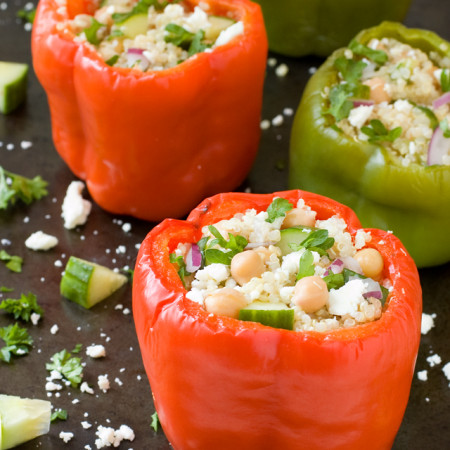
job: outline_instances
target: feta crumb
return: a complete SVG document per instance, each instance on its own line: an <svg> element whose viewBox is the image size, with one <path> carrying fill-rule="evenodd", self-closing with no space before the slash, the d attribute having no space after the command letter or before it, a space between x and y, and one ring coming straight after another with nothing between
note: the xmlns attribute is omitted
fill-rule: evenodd
<svg viewBox="0 0 450 450"><path fill-rule="evenodd" d="M22 149L27 149L31 147L32 145L33 144L29 141L21 141L20 145Z"/></svg>
<svg viewBox="0 0 450 450"><path fill-rule="evenodd" d="M45 233L41 231L38 231L33 233L26 239L25 243L26 247L32 250L38 251L40 250L45 251L50 249L54 247L58 244L58 239L51 235Z"/></svg>
<svg viewBox="0 0 450 450"><path fill-rule="evenodd" d="M278 77L284 77L288 74L289 70L289 68L286 64L282 63L275 69L275 72Z"/></svg>
<svg viewBox="0 0 450 450"><path fill-rule="evenodd" d="M122 230L126 233L130 232L132 228L131 224L129 223L124 223L122 227Z"/></svg>
<svg viewBox="0 0 450 450"><path fill-rule="evenodd" d="M108 375L106 374L104 375L99 375L98 378L98 386L105 394L110 388L110 383L108 379Z"/></svg>
<svg viewBox="0 0 450 450"><path fill-rule="evenodd" d="M317 70L317 68L313 66L314 67L311 67L308 69L308 73L311 75L315 73Z"/></svg>
<svg viewBox="0 0 450 450"><path fill-rule="evenodd" d="M220 33L214 44L214 47L216 47L227 44L229 42L234 38L244 33L244 27L243 22L239 21L237 22L236 22L232 25L220 32Z"/></svg>
<svg viewBox="0 0 450 450"><path fill-rule="evenodd" d="M50 332L50 333L54 335L55 334L59 331L59 328L57 324L55 324L51 327Z"/></svg>
<svg viewBox="0 0 450 450"><path fill-rule="evenodd" d="M105 347L103 345L99 344L100 345L92 345L86 348L86 355L95 358L105 357L106 355Z"/></svg>
<svg viewBox="0 0 450 450"><path fill-rule="evenodd" d="M74 434L70 432L66 432L62 431L59 433L59 437L65 442L63 443L67 443L73 438Z"/></svg>
<svg viewBox="0 0 450 450"><path fill-rule="evenodd" d="M92 205L90 201L83 199L81 194L84 188L84 183L80 181L72 181L68 187L62 206L62 217L64 220L64 227L68 229L72 229L79 225L83 225L87 220L88 215L91 211Z"/></svg>
<svg viewBox="0 0 450 450"><path fill-rule="evenodd" d="M45 388L46 391L57 391L62 389L62 385L55 383L51 381L50 381L46 383Z"/></svg>
<svg viewBox="0 0 450 450"><path fill-rule="evenodd" d="M77 404L81 401L78 399L74 399L72 402L72 404Z"/></svg>
<svg viewBox="0 0 450 450"><path fill-rule="evenodd" d="M421 332L421 334L425 335L426 334L434 327L434 319L436 316L436 314L431 314L422 313Z"/></svg>
<svg viewBox="0 0 450 450"><path fill-rule="evenodd" d="M447 379L450 381L450 362L448 363L446 363L442 369ZM450 383L449 386L450 388Z"/></svg>
<svg viewBox="0 0 450 450"><path fill-rule="evenodd" d="M427 381L428 377L428 375L427 370L424 370L417 373L417 375L418 379L422 381Z"/></svg>
<svg viewBox="0 0 450 450"><path fill-rule="evenodd" d="M373 105L369 106L362 105L352 109L348 118L349 121L352 126L359 129L361 128L371 115L374 107Z"/></svg>
<svg viewBox="0 0 450 450"><path fill-rule="evenodd" d="M30 317L31 321L33 325L37 325L41 317L41 315L33 312Z"/></svg>
<svg viewBox="0 0 450 450"><path fill-rule="evenodd" d="M120 386L124 385L123 384L123 383L117 376L114 381Z"/></svg>
<svg viewBox="0 0 450 450"><path fill-rule="evenodd" d="M276 58L268 58L268 59L267 63L269 67L275 67L277 65L277 61Z"/></svg>
<svg viewBox="0 0 450 450"><path fill-rule="evenodd" d="M358 305L364 301L363 293L366 291L366 284L360 279L349 280L345 285L338 289L331 289L329 293L329 297L328 301L330 314L336 315L355 314L358 309Z"/></svg>
<svg viewBox="0 0 450 450"><path fill-rule="evenodd" d="M87 382L82 382L81 386L80 387L80 391L83 392L90 394L94 394L94 390L89 386Z"/></svg>
<svg viewBox="0 0 450 450"><path fill-rule="evenodd" d="M92 427L92 424L86 421L82 421L81 424L81 425L83 428L84 429L88 429Z"/></svg>
<svg viewBox="0 0 450 450"><path fill-rule="evenodd" d="M116 254L125 254L126 252L126 247L123 245L119 245L116 249L116 251L115 249Z"/></svg>
<svg viewBox="0 0 450 450"><path fill-rule="evenodd" d="M260 129L262 130L266 130L270 128L270 121L266 119L265 119L260 122Z"/></svg>
<svg viewBox="0 0 450 450"><path fill-rule="evenodd" d="M272 122L271 122L273 126L280 126L282 125L284 121L284 117L280 114L276 116L272 119Z"/></svg>
<svg viewBox="0 0 450 450"><path fill-rule="evenodd" d="M55 266L58 267L62 267L63 265L62 261L58 260L57 259L54 263Z"/></svg>
<svg viewBox="0 0 450 450"><path fill-rule="evenodd" d="M111 427L105 427L101 425L97 428L96 435L98 438L95 442L97 449L113 446L118 447L123 440L133 441L135 437L134 431L126 425L121 425L119 429L115 430Z"/></svg>
<svg viewBox="0 0 450 450"><path fill-rule="evenodd" d="M294 114L294 110L291 108L286 107L286 108L283 109L283 114L286 116L292 116Z"/></svg>
<svg viewBox="0 0 450 450"><path fill-rule="evenodd" d="M129 315L131 312L132 311L128 308L126 308L123 310L123 314L125 315Z"/></svg>
<svg viewBox="0 0 450 450"><path fill-rule="evenodd" d="M439 364L442 362L441 358L438 354L434 354L434 355L427 357L427 359L426 359L430 366L430 367L434 367L434 366Z"/></svg>

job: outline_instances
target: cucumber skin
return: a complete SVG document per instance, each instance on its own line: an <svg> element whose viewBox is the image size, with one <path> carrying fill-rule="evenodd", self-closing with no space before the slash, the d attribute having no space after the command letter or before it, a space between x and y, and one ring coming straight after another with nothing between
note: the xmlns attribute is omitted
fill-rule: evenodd
<svg viewBox="0 0 450 450"><path fill-rule="evenodd" d="M294 309L265 310L255 309L247 309L243 308L239 313L239 320L256 322L273 328L277 328L289 330L293 330L294 322Z"/></svg>
<svg viewBox="0 0 450 450"><path fill-rule="evenodd" d="M293 250L289 246L289 244L299 244L315 229L305 226L300 227L293 227L280 230L280 241L276 244L280 249L283 256L293 252ZM308 231L302 231L306 229Z"/></svg>
<svg viewBox="0 0 450 450"><path fill-rule="evenodd" d="M66 266L65 272L61 280L60 289L61 295L72 301L73 301L88 309L93 305L88 303L88 298L89 282L92 276L93 271L95 267L91 264L85 262L75 257L71 257Z"/></svg>

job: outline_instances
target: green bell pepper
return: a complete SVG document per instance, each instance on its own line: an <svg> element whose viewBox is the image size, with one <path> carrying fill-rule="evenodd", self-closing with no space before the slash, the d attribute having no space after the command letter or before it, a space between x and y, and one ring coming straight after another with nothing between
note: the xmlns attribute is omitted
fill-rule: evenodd
<svg viewBox="0 0 450 450"><path fill-rule="evenodd" d="M291 135L289 184L291 188L300 188L331 197L351 207L361 220L363 226L391 230L401 239L419 267L438 265L450 261L450 166L412 164L405 166L393 158L388 150L379 143L371 143L351 139L336 127L334 118L326 113L330 102L324 92L338 82L338 72L334 64L336 59L343 56L345 49L340 49L333 53L311 78L305 90L295 117ZM397 23L385 22L378 26L361 32L354 40L365 45L373 38L391 37L428 53L435 52L442 57L450 57L450 44L432 32L418 29L409 29Z"/></svg>
<svg viewBox="0 0 450 450"><path fill-rule="evenodd" d="M288 56L296 57L311 54L322 56L327 56L334 50L347 44L354 35L362 29L376 25L385 20L401 21L405 16L412 0L272 0L255 0L262 8L269 41L269 50Z"/></svg>

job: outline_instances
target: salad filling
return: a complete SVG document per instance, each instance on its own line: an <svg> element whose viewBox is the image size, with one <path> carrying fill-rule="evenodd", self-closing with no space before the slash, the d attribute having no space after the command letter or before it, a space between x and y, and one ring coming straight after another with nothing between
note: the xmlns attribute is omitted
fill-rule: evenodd
<svg viewBox="0 0 450 450"><path fill-rule="evenodd" d="M316 220L316 213L301 199L294 206L287 199L276 198L265 212L251 209L202 229L202 238L196 243L180 243L170 257L187 291L187 298L198 303L207 311L214 314L263 323L270 326L298 331L305 330L325 331L359 325L379 319L389 293L389 281L383 276L384 264L381 253L367 245L371 239L371 234L361 229L353 236L348 232L346 222L336 215L326 220Z"/></svg>
<svg viewBox="0 0 450 450"><path fill-rule="evenodd" d="M329 107L326 113L334 118L332 126L356 141L383 145L390 153L393 158L406 167L411 164L428 165L450 165L450 59L441 57L434 52L427 54L421 50L392 38L371 39L367 46L352 41L342 56L336 59L335 66L338 72L338 83L323 94L329 101Z"/></svg>
<svg viewBox="0 0 450 450"><path fill-rule="evenodd" d="M211 13L209 4L201 2L192 9L189 2L149 0L103 0L93 15L80 14L61 26L76 35L75 39L92 45L105 62L111 66L136 69L141 71L162 70L173 67L198 53L212 51L217 47L227 43L244 32L243 23L231 17L217 16Z"/></svg>

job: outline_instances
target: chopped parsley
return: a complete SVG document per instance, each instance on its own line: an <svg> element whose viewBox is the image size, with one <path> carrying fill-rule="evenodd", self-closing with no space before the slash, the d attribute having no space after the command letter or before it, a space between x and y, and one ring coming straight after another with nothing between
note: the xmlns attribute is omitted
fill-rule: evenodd
<svg viewBox="0 0 450 450"><path fill-rule="evenodd" d="M171 43L176 46L180 47L187 51L189 56L191 56L195 54L203 51L210 46L210 45L203 42L205 34L203 30L200 30L195 34L188 31L184 28L174 23L169 23L165 28L167 34L165 37L165 42Z"/></svg>
<svg viewBox="0 0 450 450"><path fill-rule="evenodd" d="M83 375L83 368L81 364L81 359L77 357L73 357L66 349L54 354L51 358L52 363L46 363L46 368L49 372L55 370L63 375L64 378L69 381L72 387L77 387L81 382Z"/></svg>
<svg viewBox="0 0 450 450"><path fill-rule="evenodd" d="M94 45L98 45L101 41L101 39L98 35L98 33L99 29L105 26L105 25L96 20L94 17L91 17L91 25L83 30L84 33L88 42Z"/></svg>
<svg viewBox="0 0 450 450"><path fill-rule="evenodd" d="M344 277L343 273L338 273L336 274L332 273L328 275L323 277L323 279L327 285L328 290L334 289L338 289L344 285L345 284Z"/></svg>
<svg viewBox="0 0 450 450"><path fill-rule="evenodd" d="M14 289L13 288L9 288L5 286L0 286L0 292L5 293L14 291Z"/></svg>
<svg viewBox="0 0 450 450"><path fill-rule="evenodd" d="M302 254L300 258L299 265L299 270L296 279L299 280L304 277L313 276L315 272L314 259L312 252L309 250L305 250Z"/></svg>
<svg viewBox="0 0 450 450"><path fill-rule="evenodd" d="M349 99L353 98L364 99L369 97L370 93L370 87L359 83L342 83L334 86L331 90L329 96L330 105L329 109L324 112L325 114L329 114L333 116L337 122L345 118L347 118L353 108L353 102Z"/></svg>
<svg viewBox="0 0 450 450"><path fill-rule="evenodd" d="M440 122L439 125L439 126L443 132L444 137L446 138L450 138L450 127L446 118Z"/></svg>
<svg viewBox="0 0 450 450"><path fill-rule="evenodd" d="M32 313L36 313L42 316L44 313L43 309L37 304L37 296L29 292L28 295L22 294L19 299L14 299L10 298L3 300L0 304L0 309L4 309L8 313L14 315L14 319L20 319L24 321L29 321Z"/></svg>
<svg viewBox="0 0 450 450"><path fill-rule="evenodd" d="M33 23L35 18L36 13L36 9L34 8L30 9L22 9L17 12L17 17L25 21L26 22Z"/></svg>
<svg viewBox="0 0 450 450"><path fill-rule="evenodd" d="M434 113L431 109L421 105L413 105L425 114L428 118L430 122L430 126L434 131L439 125L439 121Z"/></svg>
<svg viewBox="0 0 450 450"><path fill-rule="evenodd" d="M118 61L119 57L120 56L116 54L116 55L113 56L104 62L108 65L111 66L112 66Z"/></svg>
<svg viewBox="0 0 450 450"><path fill-rule="evenodd" d="M15 255L10 255L4 250L0 250L0 261L4 261L6 266L9 270L13 272L20 273L22 269L23 260L24 259L20 257Z"/></svg>
<svg viewBox="0 0 450 450"><path fill-rule="evenodd" d="M441 88L444 93L450 91L450 69L442 69L442 71L440 77Z"/></svg>
<svg viewBox="0 0 450 450"><path fill-rule="evenodd" d="M388 57L387 53L381 50L374 50L367 46L360 43L354 39L350 43L348 47L353 53L359 56L364 57L370 60L379 65L384 65L388 61Z"/></svg>
<svg viewBox="0 0 450 450"><path fill-rule="evenodd" d="M401 135L402 131L402 127L397 127L389 131L379 119L374 119L370 121L370 126L362 126L361 131L369 137L368 141L371 143L392 142L397 139Z"/></svg>
<svg viewBox="0 0 450 450"><path fill-rule="evenodd" d="M311 231L308 235L300 244L289 244L293 251L298 251L302 248L317 252L322 256L327 255L327 250L333 246L335 241L334 238L328 236L328 230L324 229L320 229Z"/></svg>
<svg viewBox="0 0 450 450"><path fill-rule="evenodd" d="M67 410L61 409L56 409L51 415L51 422L54 422L58 420L64 421L67 420L68 416L68 414Z"/></svg>
<svg viewBox="0 0 450 450"><path fill-rule="evenodd" d="M268 217L266 220L267 222L272 223L279 217L285 217L286 213L293 208L292 204L287 200L283 198L275 198L272 202L267 209Z"/></svg>
<svg viewBox="0 0 450 450"><path fill-rule="evenodd" d="M159 428L160 424L159 419L157 412L155 412L155 413L151 415L151 420L152 418L151 425L151 426L155 432L157 432Z"/></svg>
<svg viewBox="0 0 450 450"><path fill-rule="evenodd" d="M5 342L5 346L0 349L0 360L10 364L12 355L21 356L28 354L33 343L33 340L25 328L21 328L16 322L15 324L0 328L0 338Z"/></svg>
<svg viewBox="0 0 450 450"><path fill-rule="evenodd" d="M170 253L169 255L169 259L172 264L177 264L178 268L177 272L182 282L184 287L186 287L185 278L185 277L190 275L190 274L186 269L186 265L184 260L182 256L178 256L177 257L175 253Z"/></svg>
<svg viewBox="0 0 450 450"><path fill-rule="evenodd" d="M114 13L112 16L113 21L116 23L121 23L135 15L142 14L147 14L149 8L152 6L154 7L156 11L160 11L164 9L169 3L168 1L150 0L139 0L132 10L128 12L124 13ZM177 3L177 1L173 1L170 3Z"/></svg>
<svg viewBox="0 0 450 450"><path fill-rule="evenodd" d="M352 60L354 59L348 59L345 57L340 57L335 60L334 64L341 74L343 79L348 83L358 83L360 80L364 69L368 65L362 61Z"/></svg>
<svg viewBox="0 0 450 450"><path fill-rule="evenodd" d="M48 183L39 176L37 176L32 179L10 172L0 166L0 209L5 209L10 205L14 205L19 200L26 204L28 204L43 197L48 194L46 187Z"/></svg>

